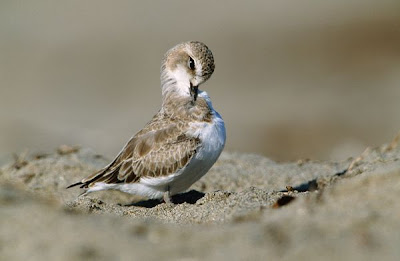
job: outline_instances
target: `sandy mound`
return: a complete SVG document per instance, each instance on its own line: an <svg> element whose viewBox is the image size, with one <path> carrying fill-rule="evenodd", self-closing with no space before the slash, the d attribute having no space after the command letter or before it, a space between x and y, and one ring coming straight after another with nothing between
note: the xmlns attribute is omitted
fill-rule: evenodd
<svg viewBox="0 0 400 261"><path fill-rule="evenodd" d="M223 153L220 159L205 177L194 185L191 191L175 196L174 200L177 204L173 206L154 200L148 200L117 192L100 192L77 198L81 191L77 188L65 190L66 186L79 180L107 163L105 159L89 150L65 147L50 155L33 155L22 157L0 169L0 256L6 260L24 259L35 260L51 259L64 260L113 259L130 260L134 259L199 260L209 259L256 260L297 259L318 260L322 258L335 259L369 260L376 259L396 260L400 255L400 204L398 198L400 194L400 149L393 145L367 150L351 169L346 171L353 159L342 162L328 162L300 161L293 163L277 163L260 156L231 153Z"/></svg>

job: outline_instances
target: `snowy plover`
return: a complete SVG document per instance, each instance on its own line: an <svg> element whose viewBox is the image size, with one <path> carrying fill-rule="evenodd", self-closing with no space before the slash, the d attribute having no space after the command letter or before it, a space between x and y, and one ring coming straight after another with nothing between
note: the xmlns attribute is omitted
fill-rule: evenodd
<svg viewBox="0 0 400 261"><path fill-rule="evenodd" d="M71 185L67 188L79 185L86 190L84 194L96 191L113 189L150 198L164 198L165 202L170 202L172 195L185 191L205 174L216 161L224 148L226 137L224 122L220 115L213 109L211 101L206 92L199 90L198 86L210 78L214 70L214 61L212 53L204 43L193 41L177 44L166 53L162 62L161 71L162 106L159 111L146 126L132 137L112 162L99 171L77 183Z"/></svg>

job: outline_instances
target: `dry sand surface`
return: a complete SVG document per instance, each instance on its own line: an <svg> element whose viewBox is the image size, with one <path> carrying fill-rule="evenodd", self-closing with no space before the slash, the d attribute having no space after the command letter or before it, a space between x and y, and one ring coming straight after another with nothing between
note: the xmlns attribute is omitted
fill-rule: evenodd
<svg viewBox="0 0 400 261"><path fill-rule="evenodd" d="M289 163L278 163L257 155L225 152L207 175L193 186L191 191L174 197L175 205L143 199L117 192L94 193L84 197L78 197L79 189L64 189L67 185L80 179L105 164L107 160L88 149L61 147L55 154L22 156L0 169L0 255L3 260L241 260L397 260L400 256L400 150L396 142L367 150L358 158L339 162L300 161Z"/></svg>

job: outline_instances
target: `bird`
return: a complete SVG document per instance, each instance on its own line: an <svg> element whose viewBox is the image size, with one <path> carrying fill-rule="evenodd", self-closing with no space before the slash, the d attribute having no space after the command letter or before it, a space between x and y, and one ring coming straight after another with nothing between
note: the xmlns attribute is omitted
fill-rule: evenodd
<svg viewBox="0 0 400 261"><path fill-rule="evenodd" d="M161 83L162 103L161 108L146 125L129 140L115 158L103 168L78 182L67 187L79 186L85 191L81 195L103 190L116 190L153 199L162 199L167 203L172 203L172 196L184 192L194 183L207 173L217 160L224 148L226 140L226 131L224 121L218 112L214 109L209 95L204 91L200 90L199 86L208 80L214 72L215 67L213 53L204 43L197 41L189 41L178 44L166 52L161 64Z"/></svg>

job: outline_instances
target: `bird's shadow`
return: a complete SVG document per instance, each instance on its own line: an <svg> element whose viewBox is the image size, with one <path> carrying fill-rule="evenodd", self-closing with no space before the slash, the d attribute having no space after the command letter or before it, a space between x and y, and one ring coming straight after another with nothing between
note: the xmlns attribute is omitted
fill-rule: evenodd
<svg viewBox="0 0 400 261"><path fill-rule="evenodd" d="M185 193L179 194L172 196L172 202L175 204L181 204L183 203L194 204L206 194L195 190L191 190ZM150 200L145 200L125 205L126 206L132 206L148 208L152 208L165 202L161 199L148 199Z"/></svg>

